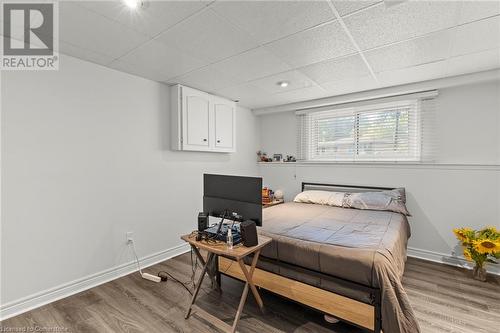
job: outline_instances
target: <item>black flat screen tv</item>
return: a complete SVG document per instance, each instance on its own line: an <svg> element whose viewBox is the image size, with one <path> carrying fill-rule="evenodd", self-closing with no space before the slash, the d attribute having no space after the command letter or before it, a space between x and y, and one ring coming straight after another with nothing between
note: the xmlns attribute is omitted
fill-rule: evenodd
<svg viewBox="0 0 500 333"><path fill-rule="evenodd" d="M213 174L204 174L204 185L203 210L211 216L220 217L226 210L230 214L234 212L242 216L243 220L253 220L257 226L262 226L262 177L256 177L234 176Z"/></svg>

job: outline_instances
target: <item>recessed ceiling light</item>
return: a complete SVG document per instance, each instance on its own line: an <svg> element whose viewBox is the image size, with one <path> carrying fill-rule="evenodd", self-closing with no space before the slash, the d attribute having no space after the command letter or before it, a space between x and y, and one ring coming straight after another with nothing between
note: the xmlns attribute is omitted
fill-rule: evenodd
<svg viewBox="0 0 500 333"><path fill-rule="evenodd" d="M142 7L142 0L122 0L127 7L131 9L136 9Z"/></svg>
<svg viewBox="0 0 500 333"><path fill-rule="evenodd" d="M287 87L289 84L289 82L285 81L281 81L277 82L277 85L283 88Z"/></svg>

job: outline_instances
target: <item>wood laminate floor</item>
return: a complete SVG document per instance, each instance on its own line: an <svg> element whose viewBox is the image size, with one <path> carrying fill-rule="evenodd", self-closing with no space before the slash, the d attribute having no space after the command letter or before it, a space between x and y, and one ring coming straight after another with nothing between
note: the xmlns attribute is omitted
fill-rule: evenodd
<svg viewBox="0 0 500 333"><path fill-rule="evenodd" d="M0 332L21 328L41 332L220 332L195 314L188 321L183 318L190 298L188 292L179 284L171 280L157 284L143 279L135 273L47 305L1 322ZM490 276L487 284L470 279L470 272L459 268L409 258L403 282L419 321L423 333L444 332L496 333L500 331L500 281L498 277ZM251 295L249 295L239 326L239 332L278 332L357 333L362 331L346 324L326 324L321 314L267 292L261 292L267 310L265 314L261 314ZM243 287L242 283L229 278L223 278L223 294L210 290L210 281L206 278L197 302L199 306L231 324ZM183 281L190 280L191 267L189 254L185 254L146 269L147 272L154 273L164 269Z"/></svg>

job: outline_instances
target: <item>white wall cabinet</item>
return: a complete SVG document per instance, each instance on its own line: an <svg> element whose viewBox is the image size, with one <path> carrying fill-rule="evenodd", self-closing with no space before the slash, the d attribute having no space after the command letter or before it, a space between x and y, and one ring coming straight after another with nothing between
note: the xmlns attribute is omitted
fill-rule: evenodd
<svg viewBox="0 0 500 333"><path fill-rule="evenodd" d="M195 151L224 152L235 152L236 145L235 130L235 103L229 100L216 96L191 88L180 85L171 86L171 131L172 149L176 150Z"/></svg>

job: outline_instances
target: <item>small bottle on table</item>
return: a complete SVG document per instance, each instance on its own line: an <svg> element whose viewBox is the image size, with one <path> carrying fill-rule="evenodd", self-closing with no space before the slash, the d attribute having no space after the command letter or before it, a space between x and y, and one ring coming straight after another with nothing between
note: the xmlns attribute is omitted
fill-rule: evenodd
<svg viewBox="0 0 500 333"><path fill-rule="evenodd" d="M233 249L233 241L232 228L229 228L227 232L227 245L229 249Z"/></svg>

